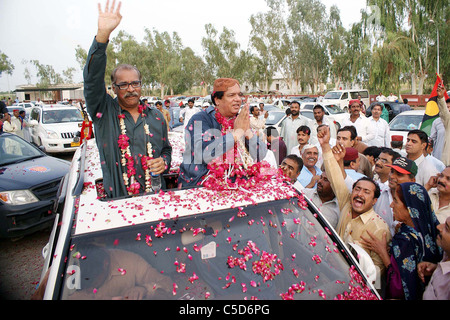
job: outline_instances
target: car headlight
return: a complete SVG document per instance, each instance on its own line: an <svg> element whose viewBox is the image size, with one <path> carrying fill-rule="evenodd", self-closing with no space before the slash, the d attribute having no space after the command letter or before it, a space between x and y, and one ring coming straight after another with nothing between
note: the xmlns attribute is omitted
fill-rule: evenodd
<svg viewBox="0 0 450 320"><path fill-rule="evenodd" d="M59 135L55 132L51 130L46 130L47 135L49 139L58 139L59 137Z"/></svg>
<svg viewBox="0 0 450 320"><path fill-rule="evenodd" d="M0 192L0 200L7 204L14 205L22 205L37 202L39 201L31 191L27 190L15 190L13 191L8 191Z"/></svg>

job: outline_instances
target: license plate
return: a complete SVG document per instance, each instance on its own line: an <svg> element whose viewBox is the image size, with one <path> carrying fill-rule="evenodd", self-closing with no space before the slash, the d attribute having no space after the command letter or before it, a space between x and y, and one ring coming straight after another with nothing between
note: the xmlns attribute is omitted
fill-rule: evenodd
<svg viewBox="0 0 450 320"><path fill-rule="evenodd" d="M80 142L72 142L71 145L71 147L76 147L80 146Z"/></svg>

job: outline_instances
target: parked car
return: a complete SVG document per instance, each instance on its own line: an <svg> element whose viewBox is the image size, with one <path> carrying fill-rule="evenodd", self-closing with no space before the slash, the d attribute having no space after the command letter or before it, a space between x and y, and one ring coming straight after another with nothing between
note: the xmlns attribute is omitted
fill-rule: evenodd
<svg viewBox="0 0 450 320"><path fill-rule="evenodd" d="M203 108L206 104L211 105L213 104L211 99L211 95L208 95L204 97L200 97L194 102L194 106L196 107L200 107Z"/></svg>
<svg viewBox="0 0 450 320"><path fill-rule="evenodd" d="M401 103L385 101L382 101L382 102L388 111L389 113L389 122L399 114L402 112L411 110L411 108L409 105ZM370 117L372 114L372 109L375 104L379 103L380 102L373 102L366 110L366 117Z"/></svg>
<svg viewBox="0 0 450 320"><path fill-rule="evenodd" d="M389 124L391 137L394 135L399 135L403 136L403 149L405 148L407 136L408 132L416 129L420 129L425 112L425 110L413 110L409 111L405 111L397 115Z"/></svg>
<svg viewBox="0 0 450 320"><path fill-rule="evenodd" d="M46 153L65 153L74 151L80 146L79 136L84 118L77 107L60 105L43 105L45 106L33 108L30 114L30 119L29 124L31 131L32 141L38 146L43 146Z"/></svg>
<svg viewBox="0 0 450 320"><path fill-rule="evenodd" d="M272 126L276 128L278 132L279 133L280 133L283 121L284 121L287 116L286 117L286 112L282 110L278 111L276 110L272 110L274 111L269 111L269 114L266 120L265 127L266 128L270 126Z"/></svg>
<svg viewBox="0 0 450 320"><path fill-rule="evenodd" d="M323 99L322 103L330 104L334 104L339 105L344 112L348 112L348 105L351 100L357 99L359 95L366 106L370 105L370 96L368 90L362 89L357 89L355 90L335 90L327 92Z"/></svg>
<svg viewBox="0 0 450 320"><path fill-rule="evenodd" d="M275 99L272 104L277 107L281 109L285 109L289 108L290 104L294 101L298 101L294 99Z"/></svg>
<svg viewBox="0 0 450 320"><path fill-rule="evenodd" d="M52 226L54 219L53 206L60 183L64 176L69 172L70 162L52 157L47 155L38 148L16 135L7 133L0 133L0 238L7 238L21 237Z"/></svg>
<svg viewBox="0 0 450 320"><path fill-rule="evenodd" d="M15 103L13 106L13 107L18 106L16 107L21 107L25 109L27 114L29 114L34 107L38 106L40 105L35 105L34 103L30 102L24 102L20 103Z"/></svg>
<svg viewBox="0 0 450 320"><path fill-rule="evenodd" d="M161 98L154 96L147 96L145 97L141 97L141 100L147 99L147 103L152 106L155 105L156 102L159 101L164 102L161 99Z"/></svg>
<svg viewBox="0 0 450 320"><path fill-rule="evenodd" d="M141 277L131 280L138 285L143 299L216 300L270 299L378 299L378 293L372 283L376 279L367 277L369 269L362 270L362 265L343 243L318 209L294 187L277 179L269 179L259 188L246 191L229 189L219 192L203 187L198 188L165 190L158 193L115 199L102 200L101 193L102 172L95 141L89 140L76 151L70 173L61 188L53 232L44 250L45 261L42 275L49 274L43 299L104 299L125 297L127 287L109 287L98 278L105 274L111 274L115 277L127 279L136 275L137 267L146 274L145 281ZM368 255L359 254L360 259L367 259Z"/></svg>

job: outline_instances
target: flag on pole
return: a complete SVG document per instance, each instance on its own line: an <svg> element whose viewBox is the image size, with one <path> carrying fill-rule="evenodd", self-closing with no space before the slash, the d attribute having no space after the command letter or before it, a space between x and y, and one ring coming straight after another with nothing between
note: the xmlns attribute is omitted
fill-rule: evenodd
<svg viewBox="0 0 450 320"><path fill-rule="evenodd" d="M442 81L438 74L437 78L431 94L429 99L426 105L425 113L422 122L420 130L424 131L425 132L429 135L430 135L431 129L433 123L439 116L439 109L437 103L437 91L438 85L443 82ZM446 91L444 95L446 100L449 98L448 93L447 95Z"/></svg>

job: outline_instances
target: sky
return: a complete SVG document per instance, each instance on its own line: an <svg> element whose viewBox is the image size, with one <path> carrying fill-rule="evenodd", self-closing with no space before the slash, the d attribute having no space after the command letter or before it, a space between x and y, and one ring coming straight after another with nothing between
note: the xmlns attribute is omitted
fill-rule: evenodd
<svg viewBox="0 0 450 320"><path fill-rule="evenodd" d="M0 0L0 51L8 56L15 68L11 76L3 73L0 79L0 92L14 90L19 85L27 84L24 74L25 66L24 61L37 60L42 64L51 66L60 74L69 67L75 67L74 82L82 82L82 72L75 58L75 48L80 44L87 52L97 31L98 3L104 8L106 0ZM241 44L241 48L247 48L251 27L249 21L250 15L269 10L265 0L228 0L227 2L214 0L122 0L121 13L123 17L120 25L113 33L111 37L115 36L120 29L135 37L138 42L143 41L145 28L158 30L160 32L177 32L181 38L185 47L191 47L197 54L202 55L201 39L206 35L204 25L211 22L218 31L222 31L224 26L234 31L236 40ZM366 0L320 0L328 9L334 4L340 8L342 24L347 27L361 19L360 11L366 7ZM32 77L32 84L36 82L36 69L28 64Z"/></svg>

